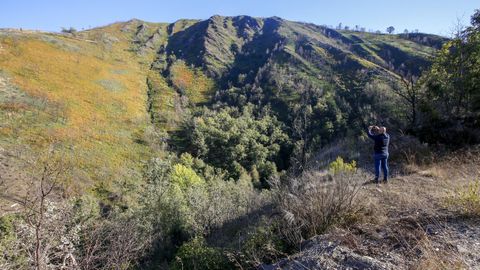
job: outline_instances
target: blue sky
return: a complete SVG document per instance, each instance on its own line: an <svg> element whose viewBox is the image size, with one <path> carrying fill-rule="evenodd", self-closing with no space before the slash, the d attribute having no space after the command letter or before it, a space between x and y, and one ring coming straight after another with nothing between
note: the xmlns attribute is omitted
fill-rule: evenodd
<svg viewBox="0 0 480 270"><path fill-rule="evenodd" d="M153 22L172 22L181 18L205 19L213 15L248 15L262 17L277 16L291 20L309 22L317 24L336 25L341 22L350 26L359 25L368 29L385 31L386 27L392 25L399 31L406 29L418 29L423 32L448 35L458 18L462 19L465 24L469 24L469 19L476 8L480 8L480 0L404 0L400 1L376 0L332 0L328 1L320 0L295 0L291 1L281 0L134 0L79 0L75 1L61 0L28 1L24 0L0 0L0 28L20 28L53 31L58 31L63 27L88 28L107 24L118 21L124 21L135 18Z"/></svg>

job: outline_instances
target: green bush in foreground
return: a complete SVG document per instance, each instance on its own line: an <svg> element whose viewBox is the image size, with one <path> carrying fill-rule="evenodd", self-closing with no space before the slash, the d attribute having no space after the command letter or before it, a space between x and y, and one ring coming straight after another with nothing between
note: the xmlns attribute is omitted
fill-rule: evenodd
<svg viewBox="0 0 480 270"><path fill-rule="evenodd" d="M20 252L22 243L15 234L15 230L14 225L17 221L17 217L13 215L6 215L0 218L0 269L23 269L28 268L27 260L28 260L24 253Z"/></svg>
<svg viewBox="0 0 480 270"><path fill-rule="evenodd" d="M356 161L354 160L350 163L345 163L342 157L337 157L337 159L329 164L329 169L330 173L334 174L343 173L351 173L355 172L356 168Z"/></svg>
<svg viewBox="0 0 480 270"><path fill-rule="evenodd" d="M234 266L223 253L219 248L210 247L206 244L204 239L200 237L197 237L182 245L176 254L176 257L171 269L176 270L186 269L199 270L205 269L206 270L214 270L233 269Z"/></svg>
<svg viewBox="0 0 480 270"><path fill-rule="evenodd" d="M240 263L244 263L247 266L257 266L262 263L273 263L286 255L286 243L282 240L280 236L273 226L269 225L266 225L257 227L250 232L247 237L246 241L242 244L242 255L245 256L245 261Z"/></svg>
<svg viewBox="0 0 480 270"><path fill-rule="evenodd" d="M452 196L447 200L448 204L458 208L463 214L476 216L480 214L480 180L476 180L468 185L465 189L457 191L457 193Z"/></svg>

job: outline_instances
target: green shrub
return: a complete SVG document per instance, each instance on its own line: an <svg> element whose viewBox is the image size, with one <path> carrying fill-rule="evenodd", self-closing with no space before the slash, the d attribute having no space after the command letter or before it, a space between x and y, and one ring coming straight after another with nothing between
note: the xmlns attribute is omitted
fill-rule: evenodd
<svg viewBox="0 0 480 270"><path fill-rule="evenodd" d="M219 248L210 247L206 244L204 239L200 237L197 237L182 245L177 252L171 269L176 270L190 269L193 270L217 270L232 269L235 267L233 265L223 253Z"/></svg>
<svg viewBox="0 0 480 270"><path fill-rule="evenodd" d="M73 27L66 28L62 27L61 30L62 33L68 33L73 34L77 33L77 29L76 29Z"/></svg>
<svg viewBox="0 0 480 270"><path fill-rule="evenodd" d="M245 257L241 260L236 260L238 261L246 266L255 267L262 263L272 263L285 256L286 247L286 243L281 239L279 234L275 231L273 226L269 225L257 227L248 234L246 240L242 246L242 255Z"/></svg>
<svg viewBox="0 0 480 270"><path fill-rule="evenodd" d="M14 228L13 227L13 222L12 222L14 218L12 215L8 215L0 217L0 237L2 238L7 236L13 233Z"/></svg>
<svg viewBox="0 0 480 270"><path fill-rule="evenodd" d="M337 159L329 164L329 170L332 174L345 173L351 173L355 172L356 168L356 161L354 160L350 163L345 163L342 157L337 157Z"/></svg>
<svg viewBox="0 0 480 270"><path fill-rule="evenodd" d="M200 186L205 184L205 182L201 177L197 175L195 171L189 167L186 166L181 164L175 164L172 169L171 176L171 182L173 187L178 188L182 190L184 190L192 186Z"/></svg>
<svg viewBox="0 0 480 270"><path fill-rule="evenodd" d="M145 170L146 185L144 194L141 195L142 201L142 223L152 228L152 231L157 232L157 243L158 249L153 252L164 258L172 260L175 249L185 241L193 237L206 235L222 226L226 223L258 209L269 202L269 191L261 192L255 189L250 176L244 170L238 181L224 181L225 177L215 169L188 154L183 154L178 158L154 159L150 161Z"/></svg>
<svg viewBox="0 0 480 270"><path fill-rule="evenodd" d="M0 269L24 269L28 268L28 260L25 253L23 252L21 240L17 238L15 231L14 224L18 222L14 215L7 215L0 218Z"/></svg>
<svg viewBox="0 0 480 270"><path fill-rule="evenodd" d="M473 215L475 216L480 215L480 180L476 180L468 185L465 189L457 191L454 195L448 198L448 203L453 206L460 209L459 210L463 213L467 215Z"/></svg>

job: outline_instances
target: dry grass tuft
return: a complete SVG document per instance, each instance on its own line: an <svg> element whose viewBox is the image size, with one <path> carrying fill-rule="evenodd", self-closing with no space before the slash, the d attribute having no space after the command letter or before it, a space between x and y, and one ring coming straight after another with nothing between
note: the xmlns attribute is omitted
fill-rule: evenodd
<svg viewBox="0 0 480 270"><path fill-rule="evenodd" d="M416 270L454 270L467 269L467 267L460 256L453 250L449 249L441 249L435 246L435 245L428 237L424 237L418 244L418 248L421 253L421 255L417 262L409 269Z"/></svg>
<svg viewBox="0 0 480 270"><path fill-rule="evenodd" d="M324 233L327 229L335 225L350 225L358 221L365 208L364 202L357 197L362 183L366 177L359 173L340 173L333 175L323 175L318 172L312 171L308 171L297 177L289 179L289 183L281 186L276 186L277 191L275 201L282 216L281 226L280 230L289 243L296 245L302 241L316 235Z"/></svg>

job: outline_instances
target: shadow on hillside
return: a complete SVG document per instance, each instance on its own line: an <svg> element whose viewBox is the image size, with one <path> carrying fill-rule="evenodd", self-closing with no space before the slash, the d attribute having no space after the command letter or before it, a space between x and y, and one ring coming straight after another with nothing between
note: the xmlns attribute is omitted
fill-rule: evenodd
<svg viewBox="0 0 480 270"><path fill-rule="evenodd" d="M274 213L274 208L273 204L268 204L253 211L243 216L236 218L225 223L220 227L216 228L206 237L209 244L213 246L225 248L240 249L242 244L248 237L250 232L254 231L252 228L260 226L265 219L269 219Z"/></svg>

